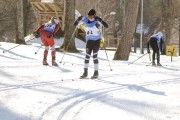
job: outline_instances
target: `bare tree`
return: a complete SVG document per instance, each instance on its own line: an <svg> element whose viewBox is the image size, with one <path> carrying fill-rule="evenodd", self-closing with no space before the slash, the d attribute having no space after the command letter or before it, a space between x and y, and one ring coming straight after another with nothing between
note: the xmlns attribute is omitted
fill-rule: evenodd
<svg viewBox="0 0 180 120"><path fill-rule="evenodd" d="M75 44L75 38L76 37L72 36L74 32L75 28L73 24L73 23L75 19L75 0L64 0L65 4L65 34L63 43L61 47L60 48L60 49L65 50L72 52L77 52L77 50Z"/></svg>
<svg viewBox="0 0 180 120"><path fill-rule="evenodd" d="M5 1L1 0L0 3L0 17L1 15L0 20L0 41L11 42L15 42L16 32L15 34L16 28L15 23L14 23L16 19L17 15L16 17L16 5L17 1L15 0L7 0Z"/></svg>
<svg viewBox="0 0 180 120"><path fill-rule="evenodd" d="M165 31L166 43L169 44L171 39L173 25L174 23L174 9L173 0L162 0L162 27Z"/></svg>
<svg viewBox="0 0 180 120"><path fill-rule="evenodd" d="M16 43L20 43L18 44L23 43L24 43L25 28L24 25L24 4L26 3L23 3L27 1L23 0L18 0L17 3L17 15L16 13L17 17L16 24L17 28L16 37Z"/></svg>
<svg viewBox="0 0 180 120"><path fill-rule="evenodd" d="M130 52L133 39L134 29L135 31L137 17L138 11L140 0L128 0L126 1L127 3L127 8L126 15L125 24L123 32L122 39L119 43L118 47L114 56L114 60L128 60L129 58L129 56Z"/></svg>

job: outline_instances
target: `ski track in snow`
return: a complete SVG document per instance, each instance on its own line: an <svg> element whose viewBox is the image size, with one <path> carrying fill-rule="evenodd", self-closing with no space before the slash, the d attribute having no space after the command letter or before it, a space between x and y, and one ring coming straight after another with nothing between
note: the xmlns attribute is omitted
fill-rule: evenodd
<svg viewBox="0 0 180 120"><path fill-rule="evenodd" d="M117 87L107 88L105 89L92 91L88 92L84 92L77 95L74 95L59 101L48 107L46 111L42 113L40 120L49 120L53 115L54 117L53 108L54 110L55 111L61 108L62 109L63 104L66 104L65 108L64 106L62 112L59 113L57 120L63 120L63 117L72 109L74 109L78 112L73 113L73 117L70 119L75 120L76 120L75 117L80 113L81 113L80 111L86 107L95 100L99 101L98 100L97 98L104 96L112 92L118 91L123 92L128 89L137 89L134 87L138 87L144 89L146 89L142 87L157 85L162 85L180 83L180 78L175 79L169 80L155 81L147 83L139 84L135 85L131 85L131 87L128 85L123 85L119 84ZM142 116L145 118L153 120L159 120L154 118L153 118L147 113L143 114L141 113L137 113L135 111L131 111L131 114L134 114L134 112ZM106 82L112 84L118 84L116 83L102 80L104 82ZM160 92L157 94L165 95L165 93L161 92ZM167 112L162 110L159 112L165 113ZM100 80L96 80L94 81L101 82L101 79ZM65 103L69 101L71 101L71 102L67 104ZM48 118L43 118L44 116L48 116ZM150 91L151 93L156 92L154 91ZM51 117L51 113L53 114ZM121 106L124 107L126 106ZM155 108L155 105L154 106Z"/></svg>
<svg viewBox="0 0 180 120"><path fill-rule="evenodd" d="M17 98L16 103L18 100L18 95L23 95L22 91L26 90L30 91L34 94L40 92L44 97L40 98L40 103L33 104L29 109L27 107L27 113L23 110L24 115L20 116L17 115L14 119L10 116L10 120L17 120L21 119L26 120L30 119L35 120L99 120L98 118L109 120L108 115L117 117L122 117L123 120L176 120L180 119L180 112L169 109L175 105L167 103L173 102L166 98L173 91L169 91L164 88L172 88L169 86L172 86L174 90L179 90L174 85L180 86L180 62L179 58L174 58L174 62L170 64L170 58L163 56L162 60L166 65L162 67L158 67L144 66L149 63L147 62L148 56L145 57L133 64L128 66L128 62L110 61L114 71L110 72L104 51L100 51L100 78L93 80L90 79L86 80L81 80L77 78L82 73L84 53L75 54L71 53L66 54L65 59L60 67L42 66L41 62L43 50L42 48L37 55L33 55L33 53L37 48L34 46L28 46L29 51L21 51L22 48L27 49L27 46L22 46L9 53L2 54L1 51L14 46L14 44L6 43L2 43L0 50L0 76L0 92L8 96L12 96L8 99L4 97L4 101L0 96L0 107L2 102L7 107L14 106L10 99ZM132 61L141 55L132 54L129 61ZM108 50L108 55L112 60L114 52ZM64 53L57 53L58 59L59 61ZM90 67L90 75L93 70L93 65L91 62ZM53 95L52 101L48 98L48 95ZM48 103L45 102L45 97L51 101ZM55 76L48 76L50 75L47 73L56 74ZM174 100L177 93L179 96L178 91L177 92L172 99ZM176 107L180 109L180 104L177 104ZM166 101L161 103L160 100L164 100ZM5 117L0 115L0 119ZM107 108L110 110L106 113ZM108 113L111 109L112 113ZM86 118L87 114L90 118ZM125 114L125 118L121 116ZM113 118L115 120L121 118ZM178 97L176 101L180 100ZM3 110L1 106L0 111ZM104 118L101 116L108 116ZM66 88L69 92L65 91ZM19 109L14 107L14 109ZM153 102L157 100L157 102Z"/></svg>

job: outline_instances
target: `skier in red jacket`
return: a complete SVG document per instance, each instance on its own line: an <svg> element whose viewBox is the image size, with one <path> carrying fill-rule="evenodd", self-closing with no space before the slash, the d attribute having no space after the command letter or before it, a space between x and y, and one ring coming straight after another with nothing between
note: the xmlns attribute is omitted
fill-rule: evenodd
<svg viewBox="0 0 180 120"><path fill-rule="evenodd" d="M40 26L34 33L36 37L40 36L41 40L45 47L44 53L43 64L44 65L50 65L47 62L48 50L49 52L49 46L51 47L52 63L53 66L58 66L58 65L55 61L56 57L55 44L54 37L57 32L59 29L60 25L58 19L54 17L52 17L50 21Z"/></svg>

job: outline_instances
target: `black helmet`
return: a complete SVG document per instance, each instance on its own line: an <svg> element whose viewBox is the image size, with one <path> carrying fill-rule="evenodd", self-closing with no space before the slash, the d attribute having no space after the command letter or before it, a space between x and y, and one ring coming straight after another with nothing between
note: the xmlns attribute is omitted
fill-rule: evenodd
<svg viewBox="0 0 180 120"><path fill-rule="evenodd" d="M90 11L89 9L88 15L95 15L96 13L97 12L93 9L91 9Z"/></svg>

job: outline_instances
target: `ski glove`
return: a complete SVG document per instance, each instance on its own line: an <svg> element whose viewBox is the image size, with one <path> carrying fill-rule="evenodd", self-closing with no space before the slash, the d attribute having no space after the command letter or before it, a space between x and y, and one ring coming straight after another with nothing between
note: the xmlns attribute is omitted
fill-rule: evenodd
<svg viewBox="0 0 180 120"><path fill-rule="evenodd" d="M38 38L40 36L38 32L34 32L33 35L36 37L34 38Z"/></svg>
<svg viewBox="0 0 180 120"><path fill-rule="evenodd" d="M102 21L103 26L106 28L108 28L108 24L104 21Z"/></svg>
<svg viewBox="0 0 180 120"><path fill-rule="evenodd" d="M98 29L100 26L100 24L97 23L96 26Z"/></svg>
<svg viewBox="0 0 180 120"><path fill-rule="evenodd" d="M52 34L47 35L47 38L51 38L55 36L51 33Z"/></svg>
<svg viewBox="0 0 180 120"><path fill-rule="evenodd" d="M148 49L147 48L147 53L150 54L150 50Z"/></svg>
<svg viewBox="0 0 180 120"><path fill-rule="evenodd" d="M78 21L82 20L83 16L79 16L81 17L78 17L77 21L78 19Z"/></svg>

